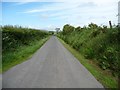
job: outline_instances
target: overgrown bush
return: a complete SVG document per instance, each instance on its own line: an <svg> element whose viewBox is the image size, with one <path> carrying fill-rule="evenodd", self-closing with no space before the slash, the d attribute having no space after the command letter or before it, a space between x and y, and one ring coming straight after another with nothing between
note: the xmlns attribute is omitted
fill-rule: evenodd
<svg viewBox="0 0 120 90"><path fill-rule="evenodd" d="M2 51L3 53L7 51L13 51L18 47L22 46L23 45L30 45L30 43L36 40L39 40L47 36L48 34L48 32L44 31L38 30L27 28L23 28L20 26L15 26L5 25L7 26L3 26L2 29Z"/></svg>
<svg viewBox="0 0 120 90"><path fill-rule="evenodd" d="M120 65L120 35L120 31L117 26L111 29L106 26L99 26L93 23L92 23L87 26L83 27L84 28L78 27L76 28L74 27L74 30L69 29L69 27L73 27L74 26L72 26L68 24L63 27L63 31L59 33L59 35L58 36L63 39L63 40L74 48L81 53L87 58L91 60L94 59L94 60L98 60L99 64L100 67L105 70L107 69L111 70L113 74L118 74L120 70L120 67L119 69L118 64Z"/></svg>

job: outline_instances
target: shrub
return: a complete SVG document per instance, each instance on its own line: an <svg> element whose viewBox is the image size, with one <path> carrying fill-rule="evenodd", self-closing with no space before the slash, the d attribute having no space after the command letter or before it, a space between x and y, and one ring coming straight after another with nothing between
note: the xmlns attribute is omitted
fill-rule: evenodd
<svg viewBox="0 0 120 90"><path fill-rule="evenodd" d="M18 47L22 46L23 45L30 45L30 43L36 40L43 39L41 38L47 37L45 36L49 34L48 33L44 31L32 29L27 28L23 28L20 26L15 26L5 25L7 26L3 26L2 29L2 51L5 52L10 50L14 50Z"/></svg>
<svg viewBox="0 0 120 90"><path fill-rule="evenodd" d="M66 32L65 30L69 29L68 27L74 27L68 24L64 26L63 31L62 31L60 36L65 42L69 44L74 48L81 53L87 58L91 60L92 59L98 60L100 67L105 70L107 69L111 70L113 74L116 73L118 74L120 69L118 66L120 63L119 56L120 58L120 45L119 47L120 41L120 31L117 26L111 29L106 26L101 27L93 23L92 23L87 26L82 27L84 28L78 27L74 29L76 30L70 30L72 31L68 33L64 33ZM67 29L66 27L67 26Z"/></svg>

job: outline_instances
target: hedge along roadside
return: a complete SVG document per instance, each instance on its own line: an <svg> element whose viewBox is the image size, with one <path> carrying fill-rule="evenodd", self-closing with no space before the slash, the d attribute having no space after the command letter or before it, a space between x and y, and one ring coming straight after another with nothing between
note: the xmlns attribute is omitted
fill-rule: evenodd
<svg viewBox="0 0 120 90"><path fill-rule="evenodd" d="M2 35L3 33L2 42L3 42L2 45L3 45L2 52L2 63L3 69L2 67L3 71L2 69L3 72L16 65L26 60L38 49L49 39L49 33L46 31L39 30L27 28L24 28L20 26L3 26L2 29Z"/></svg>

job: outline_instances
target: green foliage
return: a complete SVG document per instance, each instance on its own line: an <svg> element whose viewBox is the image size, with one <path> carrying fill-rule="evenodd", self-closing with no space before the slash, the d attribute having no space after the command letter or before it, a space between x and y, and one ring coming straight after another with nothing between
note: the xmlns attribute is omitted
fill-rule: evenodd
<svg viewBox="0 0 120 90"><path fill-rule="evenodd" d="M20 26L3 26L2 29L2 60L3 72L7 70L13 66L22 62L25 60L37 50L46 40L46 38L44 41L44 37L45 38L50 34L46 31L39 30L27 28L23 28Z"/></svg>
<svg viewBox="0 0 120 90"><path fill-rule="evenodd" d="M92 23L87 26L92 29L98 28L98 25L93 23Z"/></svg>
<svg viewBox="0 0 120 90"><path fill-rule="evenodd" d="M12 51L8 51L2 55L2 61L3 59L2 66L2 72L4 72L11 68L12 67L23 62L27 60L29 60L29 58L33 55L34 51L35 53L37 49L38 50L49 38L48 36L47 38L45 38L41 40L31 42L30 45L25 45L21 47L19 47L14 51L10 52Z"/></svg>
<svg viewBox="0 0 120 90"><path fill-rule="evenodd" d="M49 34L52 35L54 34L54 31L49 31Z"/></svg>
<svg viewBox="0 0 120 90"><path fill-rule="evenodd" d="M68 24L66 24L65 26L64 24L63 30L63 34L68 34L74 31L75 28L72 26Z"/></svg>
<svg viewBox="0 0 120 90"><path fill-rule="evenodd" d="M14 51L17 47L19 47L23 45L28 45L33 41L39 40L47 36L49 34L47 32L39 30L31 29L27 28L23 28L20 26L3 26L2 29L2 47L3 45L2 49L3 53L7 51L12 51L10 50Z"/></svg>
<svg viewBox="0 0 120 90"><path fill-rule="evenodd" d="M82 27L84 28L78 27L74 29L76 30L71 30L71 33L69 30L70 30L69 27L74 27L68 24L64 26L63 31L64 32L59 33L59 35L58 36L64 40L64 41L70 45L75 49L81 53L87 58L91 60L98 60L99 64L100 67L105 70L107 69L111 70L111 71L114 75L118 75L120 70L120 67L119 69L118 64L120 64L120 59L119 61L120 53L120 30L116 27L115 27L111 29L106 26L99 26L93 23L92 23L87 26ZM68 32L68 30L69 31L69 35Z"/></svg>
<svg viewBox="0 0 120 90"><path fill-rule="evenodd" d="M75 32L76 31L80 32L81 31L81 27L79 26L75 28Z"/></svg>
<svg viewBox="0 0 120 90"><path fill-rule="evenodd" d="M80 53L76 50L71 47L69 46L71 45L66 44L64 41L59 38L58 38L67 49L80 61L80 63L84 65L94 76L99 82L101 82L102 85L106 88L113 88L117 89L118 85L118 81L116 81L116 78L109 74L106 74L105 71L99 68L98 67L98 66L94 64L90 64L90 63L87 58L86 60L83 55L80 54L82 53ZM101 68L106 69L106 67L109 67L109 64L106 64L106 61L104 64L104 62L100 65L103 65L99 67L103 67Z"/></svg>

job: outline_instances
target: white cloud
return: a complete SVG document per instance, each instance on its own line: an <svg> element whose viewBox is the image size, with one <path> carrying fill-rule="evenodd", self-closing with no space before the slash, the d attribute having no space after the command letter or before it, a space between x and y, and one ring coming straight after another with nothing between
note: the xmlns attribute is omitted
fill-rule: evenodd
<svg viewBox="0 0 120 90"><path fill-rule="evenodd" d="M104 24L108 25L107 24L110 19L113 23L117 24L117 18L116 16L118 12L117 12L118 7L117 4L119 0L70 0L72 1L68 0L2 0L5 1L16 1L21 3L22 4L26 4L28 2L59 2L63 2L61 3L56 3L36 8L32 8L22 12L22 13L31 14L36 14L41 18L50 18L54 20L58 20L60 19L64 21L60 23L62 24L69 23L76 26L81 25L85 25L91 22L94 22L98 24ZM51 25L46 28L56 27L53 25ZM51 13L48 13L49 12Z"/></svg>
<svg viewBox="0 0 120 90"><path fill-rule="evenodd" d="M53 11L66 10L71 9L77 7L78 4L76 3L77 4L67 3L63 2L65 3L61 2L63 3L57 3L45 6L39 8L39 6L36 10L36 8L34 9L28 10L22 13L35 13L40 12Z"/></svg>

